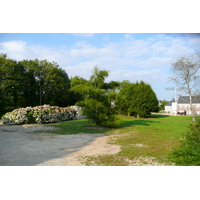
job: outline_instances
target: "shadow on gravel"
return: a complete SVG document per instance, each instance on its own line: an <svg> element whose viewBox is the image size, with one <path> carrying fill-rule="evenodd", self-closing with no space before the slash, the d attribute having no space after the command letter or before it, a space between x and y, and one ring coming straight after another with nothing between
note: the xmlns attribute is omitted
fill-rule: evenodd
<svg viewBox="0 0 200 200"><path fill-rule="evenodd" d="M65 157L70 154L79 150L83 147L87 145L95 139L95 138L104 136L102 134L83 134L63 135L59 135L43 133L35 133L38 131L47 131L54 128L50 126L38 125L4 125L0 124L0 166L33 166L55 159L59 159ZM68 163L63 163L60 165L68 165Z"/></svg>

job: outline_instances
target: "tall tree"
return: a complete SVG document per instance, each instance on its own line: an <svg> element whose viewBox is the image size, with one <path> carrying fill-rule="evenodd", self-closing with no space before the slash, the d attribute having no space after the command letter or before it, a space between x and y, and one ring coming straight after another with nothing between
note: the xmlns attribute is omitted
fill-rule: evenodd
<svg viewBox="0 0 200 200"><path fill-rule="evenodd" d="M25 70L24 72L24 67L21 65L16 61L8 58L6 54L1 54L0 57L0 69L1 73L0 78L0 83L1 99L4 101L0 104L3 104L2 110L6 110L9 111L22 105L23 105L23 86L24 76Z"/></svg>
<svg viewBox="0 0 200 200"><path fill-rule="evenodd" d="M133 97L132 89L133 83L130 82L125 80L126 81L124 81L120 83L120 87L118 95L117 94L116 104L118 112L125 115L130 115L129 110L130 103Z"/></svg>
<svg viewBox="0 0 200 200"><path fill-rule="evenodd" d="M34 100L34 104L40 105L47 104L61 106L68 106L69 104L69 98L70 80L67 73L56 64L58 63L53 62L49 62L46 60L42 60L40 61L37 59L33 60L24 60L20 63L24 65L27 72L27 85L25 93L28 95L27 98L28 101L35 96Z"/></svg>
<svg viewBox="0 0 200 200"><path fill-rule="evenodd" d="M15 60L8 58L6 54L0 54L0 98L0 113L1 115L16 108L46 104L61 106L67 106L71 104L69 88L70 90L70 80L67 73L62 69L54 62L48 62L47 60L43 60L39 61L38 59L32 60L15 61Z"/></svg>
<svg viewBox="0 0 200 200"><path fill-rule="evenodd" d="M195 112L193 108L192 109L193 98L199 93L200 77L200 54L194 54L196 55L188 56L184 56L180 58L178 58L176 62L172 63L172 69L171 67L172 75L170 78L170 81L174 82L177 86L178 89L183 91L189 95L190 103L190 109L192 116L192 120L194 123L195 119Z"/></svg>
<svg viewBox="0 0 200 200"><path fill-rule="evenodd" d="M107 83L105 82L105 78L109 76L109 72L105 70L100 70L96 65L90 78L91 79L87 81L83 79L77 79L77 84L72 87L71 90L82 95L83 99L84 100L77 102L78 105L83 107L83 114L87 116L90 120L91 119L95 121L96 125L115 126L116 118L115 114L116 114L115 106L113 104L116 95L114 91L117 86L117 84L113 82Z"/></svg>
<svg viewBox="0 0 200 200"><path fill-rule="evenodd" d="M119 93L118 98L118 106L122 112L125 112L125 114L130 115L136 116L137 118L142 117L144 117L149 113L158 111L158 101L156 95L149 84L147 84L142 81L139 82L141 83L135 82L137 83L124 82L122 88Z"/></svg>
<svg viewBox="0 0 200 200"><path fill-rule="evenodd" d="M69 92L70 98L70 103L71 105L75 105L78 101L82 101L84 98L85 94L81 93L78 92L70 89L69 91L70 93ZM87 80L81 77L77 76L73 77L71 77L70 82L70 88L72 88L80 84L86 84Z"/></svg>

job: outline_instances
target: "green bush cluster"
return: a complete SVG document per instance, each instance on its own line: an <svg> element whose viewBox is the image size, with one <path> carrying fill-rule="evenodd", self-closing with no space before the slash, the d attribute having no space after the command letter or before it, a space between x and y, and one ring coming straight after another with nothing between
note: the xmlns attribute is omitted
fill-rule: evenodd
<svg viewBox="0 0 200 200"><path fill-rule="evenodd" d="M189 130L182 141L180 147L175 149L170 153L170 159L171 157L172 161L176 163L176 165L187 166L200 166L200 117L196 117L196 121L191 123L189 126Z"/></svg>
<svg viewBox="0 0 200 200"><path fill-rule="evenodd" d="M35 124L33 123L42 124L53 123L57 122L70 120L75 119L77 114L75 110L73 108L67 107L62 107L46 105L42 105L44 106L29 107L16 109L11 112L6 113L2 118L3 118L4 122L4 124L12 123L13 124Z"/></svg>

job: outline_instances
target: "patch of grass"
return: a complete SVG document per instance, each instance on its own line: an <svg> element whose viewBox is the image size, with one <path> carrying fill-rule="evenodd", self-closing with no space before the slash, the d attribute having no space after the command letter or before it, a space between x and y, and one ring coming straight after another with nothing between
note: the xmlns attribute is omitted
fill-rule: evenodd
<svg viewBox="0 0 200 200"><path fill-rule="evenodd" d="M167 155L172 148L179 145L179 141L184 133L187 132L189 122L191 121L191 117L187 116L167 116L163 117L162 115L155 115L151 118L139 119L134 119L130 117L122 117L121 129L120 127L115 141L111 141L111 144L121 145L121 151L117 155L126 157L131 160L136 157L142 156L146 156L155 157L161 162L167 161ZM126 133L126 136L120 137L120 133ZM141 145L135 145L137 144L143 144Z"/></svg>
<svg viewBox="0 0 200 200"><path fill-rule="evenodd" d="M113 155L100 155L98 156L86 156L82 159L84 159L84 164L88 166L93 166L91 165L96 166L126 166L130 163L129 162L125 160L125 157Z"/></svg>
<svg viewBox="0 0 200 200"><path fill-rule="evenodd" d="M68 121L52 124L49 125L52 126L53 126L60 129L56 130L48 131L48 133L58 134L61 135L71 134L88 133L92 133L90 134L97 133L104 133L108 130L109 130L108 128L95 126L95 124L84 119L85 120L80 120Z"/></svg>

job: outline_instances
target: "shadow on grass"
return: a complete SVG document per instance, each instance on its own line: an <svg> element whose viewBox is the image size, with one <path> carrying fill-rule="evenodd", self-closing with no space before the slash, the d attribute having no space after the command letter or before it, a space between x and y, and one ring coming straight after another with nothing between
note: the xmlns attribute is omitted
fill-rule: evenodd
<svg viewBox="0 0 200 200"><path fill-rule="evenodd" d="M53 131L51 133L64 135L68 134L72 134L87 133L92 133L90 134L99 133L104 133L108 131L109 129L109 128L97 126L95 126L95 124L88 120L84 119L85 120L81 120L67 121L59 123L51 124L49 125L54 127L59 128L59 130Z"/></svg>
<svg viewBox="0 0 200 200"><path fill-rule="evenodd" d="M153 114L151 115L147 115L146 118L166 118L171 116L169 115L161 115L157 114Z"/></svg>
<svg viewBox="0 0 200 200"><path fill-rule="evenodd" d="M86 119L80 120L67 121L48 125L53 126L60 129L55 131L50 131L54 134L59 134L63 135L70 134L89 133L93 134L96 133L106 133L113 129L128 127L135 125L149 126L152 123L160 123L160 122L153 119L160 118L165 118L169 116L165 115L149 115L145 118L142 118L138 119L134 117L129 117L121 115L119 115L119 125L115 128L109 128L101 126L96 126L94 122L91 121Z"/></svg>
<svg viewBox="0 0 200 200"><path fill-rule="evenodd" d="M160 122L153 119L156 119L169 117L169 115L147 115L146 118L138 118L125 116L121 116L120 119L120 123L118 128L129 127L135 125L149 126L150 124L155 123L160 123Z"/></svg>

